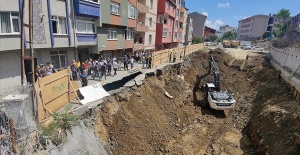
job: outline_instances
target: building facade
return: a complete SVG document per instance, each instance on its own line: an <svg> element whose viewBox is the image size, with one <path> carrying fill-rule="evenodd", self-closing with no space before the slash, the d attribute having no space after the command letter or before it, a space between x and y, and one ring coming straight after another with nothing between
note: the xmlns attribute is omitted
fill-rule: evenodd
<svg viewBox="0 0 300 155"><path fill-rule="evenodd" d="M296 15L297 16L292 17L290 21L291 21L290 24L290 25L300 27L299 24L300 26L300 13Z"/></svg>
<svg viewBox="0 0 300 155"><path fill-rule="evenodd" d="M184 45L190 45L192 44L193 34L193 18L190 16L188 16L187 19L186 30L185 37L185 41Z"/></svg>
<svg viewBox="0 0 300 155"><path fill-rule="evenodd" d="M174 23L176 15L176 2L175 2L172 0L161 0L159 4L157 6L157 15L156 30L156 34L155 49L158 50L166 49L174 47L173 46L173 37Z"/></svg>
<svg viewBox="0 0 300 155"><path fill-rule="evenodd" d="M73 22L71 17L72 13L71 9L73 4L68 1L52 0L36 0L33 4L33 8L36 8L33 13L33 33L34 65L41 64L46 65L47 62L51 62L56 68L61 69L66 68L69 64L70 61L76 58L75 51L75 42ZM0 51L0 87L10 87L22 84L21 83L21 54L20 50L21 44L21 24L22 0L12 0L8 3L4 0L0 0ZM28 82L32 82L31 75L33 71L31 69L31 60L25 60L25 73ZM28 27L25 27L25 42L24 43L26 48L25 52L25 56L29 56L29 46L28 42L29 36L29 32ZM24 19L25 23L28 23L29 16L28 9L28 0L25 8Z"/></svg>
<svg viewBox="0 0 300 155"><path fill-rule="evenodd" d="M100 54L96 56L102 56L105 58L120 58L124 57L124 55L128 54L132 55L133 51L134 43L134 32L137 25L136 21L137 15L136 10L137 0L101 0L101 6L106 6L101 8L101 18L100 27L97 27L98 49L99 53Z"/></svg>
<svg viewBox="0 0 300 155"><path fill-rule="evenodd" d="M139 0L137 3L137 24L136 29L134 33L134 51L137 52L147 52L147 53L155 51L156 26L157 16L157 0Z"/></svg>
<svg viewBox="0 0 300 155"><path fill-rule="evenodd" d="M235 31L234 30L234 28L228 25L223 25L225 26L220 26L219 31L217 31L221 34L219 35L222 36L227 32Z"/></svg>
<svg viewBox="0 0 300 155"><path fill-rule="evenodd" d="M204 38L207 38L211 35L215 35L216 31L215 29L205 26L204 33Z"/></svg>
<svg viewBox="0 0 300 155"><path fill-rule="evenodd" d="M255 40L262 37L265 32L271 32L276 31L278 24L285 22L281 19L275 17L277 16L273 15L256 15L239 21L239 24L237 34L237 39L242 40Z"/></svg>
<svg viewBox="0 0 300 155"><path fill-rule="evenodd" d="M193 35L194 37L198 37L203 38L204 36L204 32L205 24L207 17L207 16L200 14L196 12L191 13L189 14L193 19Z"/></svg>

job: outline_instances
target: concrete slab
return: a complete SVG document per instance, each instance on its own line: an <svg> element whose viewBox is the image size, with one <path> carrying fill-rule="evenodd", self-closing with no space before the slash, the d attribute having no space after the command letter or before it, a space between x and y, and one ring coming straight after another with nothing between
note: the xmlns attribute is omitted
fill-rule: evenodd
<svg viewBox="0 0 300 155"><path fill-rule="evenodd" d="M135 86L136 83L135 80L131 80L125 84L124 87L131 87Z"/></svg>

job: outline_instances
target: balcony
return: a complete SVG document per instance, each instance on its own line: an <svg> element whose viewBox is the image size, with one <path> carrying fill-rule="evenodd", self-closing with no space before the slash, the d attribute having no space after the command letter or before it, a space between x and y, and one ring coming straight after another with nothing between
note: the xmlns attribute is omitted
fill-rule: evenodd
<svg viewBox="0 0 300 155"><path fill-rule="evenodd" d="M137 50L143 50L145 48L144 43L144 38L138 38L134 40L134 49Z"/></svg>
<svg viewBox="0 0 300 155"><path fill-rule="evenodd" d="M97 34L88 34L78 33L76 34L77 40L78 45L97 45Z"/></svg>
<svg viewBox="0 0 300 155"><path fill-rule="evenodd" d="M149 8L145 5L139 2L137 4L137 8L140 13L148 13L149 12Z"/></svg>
<svg viewBox="0 0 300 155"><path fill-rule="evenodd" d="M86 1L82 0L74 0L74 5L75 13L77 16L81 16L95 18L99 18L100 16L100 4Z"/></svg>
<svg viewBox="0 0 300 155"><path fill-rule="evenodd" d="M149 30L148 26L147 26L144 24L137 24L136 31L139 32L147 32Z"/></svg>

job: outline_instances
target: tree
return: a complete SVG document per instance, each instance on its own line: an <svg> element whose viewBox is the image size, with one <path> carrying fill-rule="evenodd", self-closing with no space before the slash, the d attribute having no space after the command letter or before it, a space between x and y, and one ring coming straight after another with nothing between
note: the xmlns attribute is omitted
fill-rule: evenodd
<svg viewBox="0 0 300 155"><path fill-rule="evenodd" d="M236 38L236 33L231 31L224 33L223 38L222 36L222 40L226 39L227 40L235 40Z"/></svg>
<svg viewBox="0 0 300 155"><path fill-rule="evenodd" d="M209 39L212 43L213 42L218 40L218 36L214 35L210 35L208 38L208 41Z"/></svg>
<svg viewBox="0 0 300 155"><path fill-rule="evenodd" d="M194 38L193 36L192 43L194 44L203 43L204 42L202 38L195 36Z"/></svg>
<svg viewBox="0 0 300 155"><path fill-rule="evenodd" d="M276 15L277 19L278 18L284 19L283 20L285 23L290 17L290 10L286 9L281 9Z"/></svg>

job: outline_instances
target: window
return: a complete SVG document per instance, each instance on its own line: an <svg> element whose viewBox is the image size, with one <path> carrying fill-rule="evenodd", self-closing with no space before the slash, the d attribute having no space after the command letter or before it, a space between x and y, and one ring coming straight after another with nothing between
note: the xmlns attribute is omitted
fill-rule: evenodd
<svg viewBox="0 0 300 155"><path fill-rule="evenodd" d="M87 1L95 3L99 3L99 0L84 0Z"/></svg>
<svg viewBox="0 0 300 155"><path fill-rule="evenodd" d="M182 33L179 33L178 38L181 39L182 39Z"/></svg>
<svg viewBox="0 0 300 155"><path fill-rule="evenodd" d="M128 7L128 18L132 18L135 19L136 17L136 11L135 7L131 4L129 4Z"/></svg>
<svg viewBox="0 0 300 155"><path fill-rule="evenodd" d="M163 30L163 34L162 37L167 37L168 33L168 29L164 28Z"/></svg>
<svg viewBox="0 0 300 155"><path fill-rule="evenodd" d="M150 16L149 21L149 26L152 27L152 18Z"/></svg>
<svg viewBox="0 0 300 155"><path fill-rule="evenodd" d="M172 24L172 19L170 19L170 27Z"/></svg>
<svg viewBox="0 0 300 155"><path fill-rule="evenodd" d="M119 15L120 13L120 9L119 11L120 7L120 4L115 2L112 2L111 0L111 13L114 14Z"/></svg>
<svg viewBox="0 0 300 155"><path fill-rule="evenodd" d="M170 2L167 0L166 4L167 2L167 7L169 11L170 8Z"/></svg>
<svg viewBox="0 0 300 155"><path fill-rule="evenodd" d="M65 51L50 51L51 62L54 67L57 68L62 68L67 67L67 52Z"/></svg>
<svg viewBox="0 0 300 155"><path fill-rule="evenodd" d="M163 20L164 24L166 24L168 23L168 19L166 18L164 18L164 22Z"/></svg>
<svg viewBox="0 0 300 155"><path fill-rule="evenodd" d="M133 32L134 34L134 30L132 29L128 29L126 30L125 31L125 35L126 33L125 39L128 40L133 40L134 36Z"/></svg>
<svg viewBox="0 0 300 155"><path fill-rule="evenodd" d="M117 40L117 30L113 28L108 28L108 40Z"/></svg>
<svg viewBox="0 0 300 155"><path fill-rule="evenodd" d="M112 58L112 52L104 52L103 54L103 58L110 59Z"/></svg>
<svg viewBox="0 0 300 155"><path fill-rule="evenodd" d="M52 16L52 23L53 33L56 34L67 34L66 22L66 18L62 17L58 17Z"/></svg>
<svg viewBox="0 0 300 155"><path fill-rule="evenodd" d="M148 42L149 45L153 44L152 43L152 35L149 35Z"/></svg>
<svg viewBox="0 0 300 155"><path fill-rule="evenodd" d="M169 32L169 38L171 38L171 32Z"/></svg>
<svg viewBox="0 0 300 155"><path fill-rule="evenodd" d="M18 13L6 12L0 12L0 34L5 33L18 33L20 32L19 19L19 15Z"/></svg>
<svg viewBox="0 0 300 155"><path fill-rule="evenodd" d="M175 41L177 38L177 32L175 32L174 37L175 35Z"/></svg>
<svg viewBox="0 0 300 155"><path fill-rule="evenodd" d="M95 23L93 21L89 21L77 20L77 33L87 33L91 34L96 33L95 27Z"/></svg>
<svg viewBox="0 0 300 155"><path fill-rule="evenodd" d="M177 30L178 26L178 21L176 21L175 27Z"/></svg>
<svg viewBox="0 0 300 155"><path fill-rule="evenodd" d="M153 9L153 0L150 0L150 9Z"/></svg>

